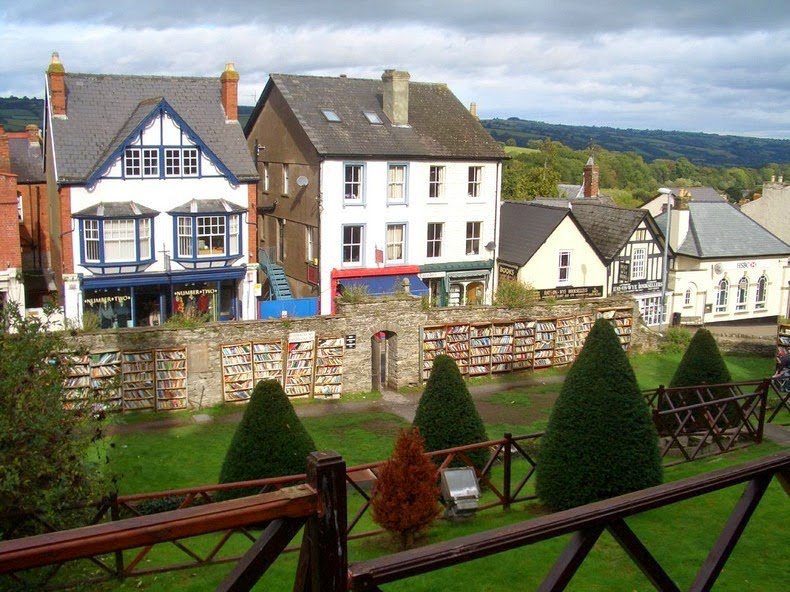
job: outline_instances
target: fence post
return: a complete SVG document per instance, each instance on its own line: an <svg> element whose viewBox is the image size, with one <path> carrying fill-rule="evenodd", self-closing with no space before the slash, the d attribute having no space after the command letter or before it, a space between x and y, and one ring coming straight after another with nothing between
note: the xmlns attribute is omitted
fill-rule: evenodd
<svg viewBox="0 0 790 592"><path fill-rule="evenodd" d="M767 408L767 403L768 393L771 387L770 388L771 379L764 379L758 388L760 389L760 408L758 416L757 443L762 443L764 434L764 427Z"/></svg>
<svg viewBox="0 0 790 592"><path fill-rule="evenodd" d="M307 568L297 579L306 579L298 585L311 592L346 592L348 574L347 533L346 465L341 456L334 452L312 452L308 458L307 473L307 483L318 492L320 508L318 514L309 518L305 526L300 564L301 569Z"/></svg>
<svg viewBox="0 0 790 592"><path fill-rule="evenodd" d="M115 565L115 574L117 578L121 580L125 577L125 573L123 551L119 550L114 553ZM117 492L113 492L110 497L110 517L112 522L120 520L120 508L117 497Z"/></svg>
<svg viewBox="0 0 790 592"><path fill-rule="evenodd" d="M503 484L504 498L503 508L507 511L510 507L512 499L511 493L512 459L512 448L513 438L511 433L505 433L504 436L505 442L504 449L503 472Z"/></svg>

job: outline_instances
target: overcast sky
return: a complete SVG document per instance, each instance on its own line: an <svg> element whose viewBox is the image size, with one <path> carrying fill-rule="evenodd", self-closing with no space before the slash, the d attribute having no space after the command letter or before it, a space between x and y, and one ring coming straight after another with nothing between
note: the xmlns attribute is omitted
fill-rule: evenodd
<svg viewBox="0 0 790 592"><path fill-rule="evenodd" d="M463 103L477 101L481 118L517 116L554 123L711 132L790 138L790 7L785 0L606 0L454 0L426 2L391 0L308 0L303 2L230 0L132 0L63 2L2 0L0 10L0 96L43 96L43 75L53 51L58 51L68 72L219 76L226 61L234 62L240 74L240 104L254 104L270 72L379 78L384 68L406 69L416 81L446 82Z"/></svg>

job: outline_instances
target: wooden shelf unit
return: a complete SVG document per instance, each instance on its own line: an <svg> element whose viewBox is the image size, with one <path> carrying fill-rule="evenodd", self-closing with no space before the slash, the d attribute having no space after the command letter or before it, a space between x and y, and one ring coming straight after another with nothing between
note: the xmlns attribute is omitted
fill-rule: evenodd
<svg viewBox="0 0 790 592"><path fill-rule="evenodd" d="M535 321L525 319L514 321L514 337L512 370L530 369L533 365L533 361L535 342Z"/></svg>
<svg viewBox="0 0 790 592"><path fill-rule="evenodd" d="M491 373L504 372L508 372L512 370L514 341L514 322L494 322L492 326L491 345Z"/></svg>
<svg viewBox="0 0 790 592"><path fill-rule="evenodd" d="M251 343L238 343L234 344L222 345L221 350L223 389L224 400L228 402L246 400L250 399L254 386L252 348Z"/></svg>
<svg viewBox="0 0 790 592"><path fill-rule="evenodd" d="M122 352L121 357L122 389L122 410L130 410L151 409L155 407L155 376L154 351L142 351Z"/></svg>
<svg viewBox="0 0 790 592"><path fill-rule="evenodd" d="M423 380L427 380L433 366L433 361L437 356L445 353L446 345L446 329L444 325L439 326L430 326L422 329L422 376Z"/></svg>
<svg viewBox="0 0 790 592"><path fill-rule="evenodd" d="M283 348L282 341L252 342L252 354L253 370L255 383L261 380L269 379L278 381L282 386L284 377L283 364Z"/></svg>
<svg viewBox="0 0 790 592"><path fill-rule="evenodd" d="M302 397L309 396L312 391L312 381L314 368L315 346L315 335L308 337L304 334L289 334L284 387L287 396Z"/></svg>
<svg viewBox="0 0 790 592"><path fill-rule="evenodd" d="M549 367L553 365L553 361L557 327L555 319L537 319L535 325L535 340L533 368Z"/></svg>
<svg viewBox="0 0 790 592"><path fill-rule="evenodd" d="M578 356L585 342L587 337L593 326L595 321L595 314L583 314L577 316L575 319L576 322L575 327L575 356Z"/></svg>
<svg viewBox="0 0 790 592"><path fill-rule="evenodd" d="M186 348L176 348L172 349L155 349L156 377L156 410L182 409L187 407L187 390L186 386L187 374Z"/></svg>
<svg viewBox="0 0 790 592"><path fill-rule="evenodd" d="M556 323L555 345L552 363L556 366L569 364L573 362L575 358L576 334L575 328L576 324L576 317L566 317L564 318L557 318Z"/></svg>
<svg viewBox="0 0 790 592"><path fill-rule="evenodd" d="M108 352L91 353L90 357L91 363L91 385L97 403L107 404L108 410L117 410L121 408L122 402L121 377L121 353L117 351L106 351Z"/></svg>
<svg viewBox="0 0 790 592"><path fill-rule="evenodd" d="M470 334L470 326L467 324L454 324L446 326L445 353L454 359L462 375L467 375L469 372L470 360L469 362L470 346L469 338Z"/></svg>
<svg viewBox="0 0 790 592"><path fill-rule="evenodd" d="M65 365L66 378L64 383L63 406L68 409L72 409L81 401L87 401L91 395L91 381L90 354L85 354L68 353L62 355L59 362Z"/></svg>
<svg viewBox="0 0 790 592"><path fill-rule="evenodd" d="M622 346L625 351L629 351L633 322L633 309L630 307L613 307L615 308L601 309L598 310L598 317L607 319L611 322Z"/></svg>
<svg viewBox="0 0 790 592"><path fill-rule="evenodd" d="M468 372L469 376L477 376L491 373L492 333L492 327L490 323L472 325L469 332L469 367Z"/></svg>
<svg viewBox="0 0 790 592"><path fill-rule="evenodd" d="M344 341L343 337L326 337L318 339L316 351L314 394L335 398L339 398L342 392Z"/></svg>

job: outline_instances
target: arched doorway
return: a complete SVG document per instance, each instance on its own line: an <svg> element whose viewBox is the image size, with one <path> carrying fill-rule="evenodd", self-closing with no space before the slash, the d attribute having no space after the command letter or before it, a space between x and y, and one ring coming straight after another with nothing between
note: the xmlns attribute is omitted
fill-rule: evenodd
<svg viewBox="0 0 790 592"><path fill-rule="evenodd" d="M390 331L381 331L374 333L371 337L371 365L372 387L372 391L380 391L386 389L396 389L398 384L397 377L397 334Z"/></svg>

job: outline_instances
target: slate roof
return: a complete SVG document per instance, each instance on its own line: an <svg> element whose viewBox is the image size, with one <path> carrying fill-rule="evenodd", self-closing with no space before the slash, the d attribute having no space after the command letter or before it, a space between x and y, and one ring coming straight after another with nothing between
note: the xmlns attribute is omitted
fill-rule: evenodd
<svg viewBox="0 0 790 592"><path fill-rule="evenodd" d="M258 176L240 126L236 122L226 123L220 97L220 82L218 78L140 76L82 74L66 73L67 118L52 116L51 121L59 183L83 183L125 137L122 131L133 129L129 127L151 99L165 99L207 146L240 181L255 181Z"/></svg>
<svg viewBox="0 0 790 592"><path fill-rule="evenodd" d="M584 231L567 208L552 207L531 202L522 202L504 201L501 207L501 219L499 259L508 262L522 266L533 256L566 217L570 216L582 234L590 242Z"/></svg>
<svg viewBox="0 0 790 592"><path fill-rule="evenodd" d="M328 156L413 157L457 159L506 159L502 148L460 102L445 84L409 82L409 105L408 126L393 126L382 109L382 80L272 74L266 88L247 125L247 132L251 130L273 86L279 90L319 155ZM340 122L329 122L322 112L322 108L332 110L339 116ZM362 111L374 111L384 123L371 124Z"/></svg>
<svg viewBox="0 0 790 592"><path fill-rule="evenodd" d="M71 215L76 218L89 217L114 218L128 218L144 216L147 217L157 215L159 212L155 210L128 200L127 202L100 202Z"/></svg>
<svg viewBox="0 0 790 592"><path fill-rule="evenodd" d="M17 175L17 183L42 183L46 181L44 170L44 161L40 144L31 144L27 132L22 133L8 133L8 137L11 173Z"/></svg>
<svg viewBox="0 0 790 592"><path fill-rule="evenodd" d="M676 249L676 253L702 259L707 258L745 257L766 256L782 256L790 254L790 246L778 238L727 202L720 200L716 202L689 202L688 207L690 215L689 230L683 243ZM662 229L666 229L666 213L656 217L656 222Z"/></svg>
<svg viewBox="0 0 790 592"><path fill-rule="evenodd" d="M628 241L639 224L645 219L650 219L650 214L645 210L623 208L599 204L584 203L580 201L574 201L572 207L573 215L584 229L604 259L608 263L617 256Z"/></svg>
<svg viewBox="0 0 790 592"><path fill-rule="evenodd" d="M557 184L558 193L560 198L568 200L572 200L580 198L583 198L583 185L565 184Z"/></svg>
<svg viewBox="0 0 790 592"><path fill-rule="evenodd" d="M243 207L229 202L223 199L193 199L168 211L171 213L219 213L242 212L246 211Z"/></svg>
<svg viewBox="0 0 790 592"><path fill-rule="evenodd" d="M705 186L703 187L677 187L671 188L672 193L679 195L683 192L688 192L690 195L690 201L697 202L727 202L726 198L722 197L715 189L709 186Z"/></svg>

